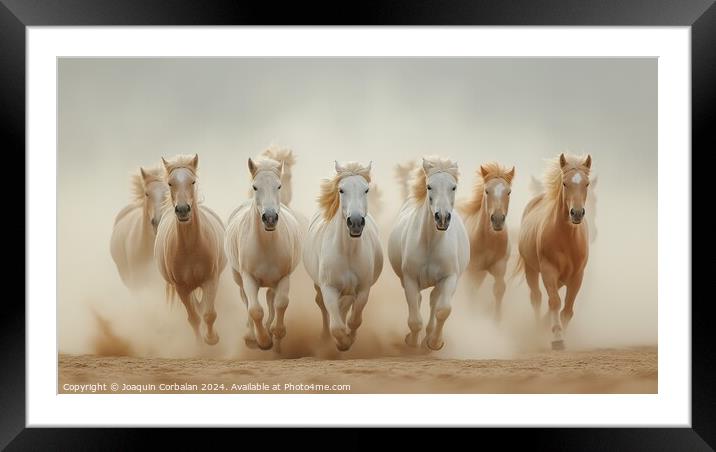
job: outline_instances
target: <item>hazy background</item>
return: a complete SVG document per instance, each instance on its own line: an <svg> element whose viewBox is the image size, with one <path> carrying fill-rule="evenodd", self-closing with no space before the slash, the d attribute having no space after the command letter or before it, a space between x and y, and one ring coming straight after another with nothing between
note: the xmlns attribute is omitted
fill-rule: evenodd
<svg viewBox="0 0 716 452"><path fill-rule="evenodd" d="M462 172L457 198L468 197L479 163L494 160L516 167L508 224L516 254L516 233L523 208L529 198L529 178L541 175L545 159L564 151L593 154L593 175L598 175L596 220L598 231L567 339L569 348L657 344L657 59L480 59L474 58L334 59L65 59L59 59L58 254L58 334L61 353L127 353L152 356L209 356L271 358L272 354L246 350L243 341L246 313L228 269L224 271L217 301L219 344L212 348L195 346L183 307L166 305L161 284L133 296L121 284L108 249L115 214L129 201L129 175L141 165L153 165L177 153L200 153L199 184L205 203L225 218L246 196L249 181L245 161L272 143L291 147L299 159L294 171L294 209L309 218L313 212L320 178L331 174L334 160L374 160L374 180L382 191L383 208L377 219L386 240L401 201L393 173L394 164L436 153L456 159ZM446 346L437 356L473 358L504 357L548 346L548 339L535 337L526 285L520 277L509 282L504 305L504 323L497 328L491 321L491 277L476 296L469 289L469 279L463 278L446 326ZM407 308L400 285L386 258L383 274L371 294L356 344L346 357L377 356L399 351L407 329ZM314 302L312 285L301 265L293 275L284 356L337 356L333 346L319 345L320 313Z"/></svg>

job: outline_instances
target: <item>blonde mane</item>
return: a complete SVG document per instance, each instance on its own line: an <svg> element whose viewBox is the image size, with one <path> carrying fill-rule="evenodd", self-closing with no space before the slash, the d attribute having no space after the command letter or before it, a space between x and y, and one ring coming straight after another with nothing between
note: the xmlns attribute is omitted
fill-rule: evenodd
<svg viewBox="0 0 716 452"><path fill-rule="evenodd" d="M565 153L564 155L567 163L564 168L561 167L559 156L548 161L548 164L542 179L542 184L544 188L544 200L555 202L559 199L562 189L563 179L563 173L573 169L577 169L585 173L588 178L590 173L590 168L584 165L587 155L574 155Z"/></svg>
<svg viewBox="0 0 716 452"><path fill-rule="evenodd" d="M197 172L194 168L192 163L196 155L186 154L179 154L169 160L165 160L164 168L163 180L167 182L171 173L177 169L184 168L190 171L193 176L197 177ZM167 190L165 196L162 209L173 209L173 203L171 197L171 190ZM198 194L198 188L195 188L197 196L196 203L201 204L202 200L199 199Z"/></svg>
<svg viewBox="0 0 716 452"><path fill-rule="evenodd" d="M371 182L370 173L370 167L364 166L357 162L348 162L342 164L343 170L337 173L331 178L326 178L321 181L320 192L318 199L319 208L322 210L324 219L329 222L335 215L339 207L339 191L338 184L343 178L356 175L361 176L369 183Z"/></svg>
<svg viewBox="0 0 716 452"><path fill-rule="evenodd" d="M148 168L143 168L146 179L141 175L141 169L132 174L130 181L132 202L143 204L146 199L146 184L153 182L163 182L164 172L160 165Z"/></svg>
<svg viewBox="0 0 716 452"><path fill-rule="evenodd" d="M482 165L476 172L477 179L473 187L472 198L463 203L461 210L467 215L472 215L478 212L482 207L484 196L484 190L485 183L494 178L502 178L509 184L511 184L514 173L509 169L496 162L490 162ZM484 169L487 175L483 177L482 170Z"/></svg>
<svg viewBox="0 0 716 452"><path fill-rule="evenodd" d="M431 167L427 174L422 165L418 165L412 172L412 176L409 182L410 193L410 197L417 203L423 202L427 195L427 178L439 172L446 172L454 177L457 181L459 177L459 173L457 163L449 158L445 158L433 156L423 158Z"/></svg>
<svg viewBox="0 0 716 452"><path fill-rule="evenodd" d="M282 148L277 146L272 145L260 153L259 157L271 159L278 162L283 162L284 166L284 171L288 170L296 163L296 159L291 149L286 148Z"/></svg>
<svg viewBox="0 0 716 452"><path fill-rule="evenodd" d="M282 162L274 159L263 155L263 152L260 157L254 160L255 170L252 179L254 179L256 174L262 171L270 171L274 173L277 177L281 178L281 170Z"/></svg>

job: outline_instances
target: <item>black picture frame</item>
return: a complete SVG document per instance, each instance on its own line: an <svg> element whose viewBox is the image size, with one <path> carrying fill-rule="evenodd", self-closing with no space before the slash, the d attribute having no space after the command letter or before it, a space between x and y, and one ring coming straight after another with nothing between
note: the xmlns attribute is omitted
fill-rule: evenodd
<svg viewBox="0 0 716 452"><path fill-rule="evenodd" d="M541 0L508 1L494 0L407 0L345 4L290 2L278 5L272 2L164 0L0 0L0 151L5 159L18 159L25 154L25 34L27 26L230 25L463 25L691 26L692 74L692 159L713 144L716 116L716 9L713 0ZM480 442L510 446L525 440L533 448L551 450L710 450L716 446L716 353L713 346L712 319L708 314L709 298L668 301L692 304L692 428L635 428L523 429L514 433L488 428L480 432ZM125 429L54 429L25 428L25 309L14 297L4 297L0 346L0 446L15 450L129 449L146 445L144 436ZM193 445L218 444L208 432L185 429L158 430L167 448L175 441L183 449ZM286 435L271 435L272 444L315 440L315 433L304 430ZM422 435L399 435L404 448L423 443ZM342 443L361 445L363 436L355 432L344 434ZM5 274L8 282L20 279L18 266ZM700 179L693 174L691 184L694 198L699 192L694 184ZM695 264L692 271L708 271L712 266L698 268ZM706 222L695 222L692 234ZM234 433L233 442L241 440Z"/></svg>

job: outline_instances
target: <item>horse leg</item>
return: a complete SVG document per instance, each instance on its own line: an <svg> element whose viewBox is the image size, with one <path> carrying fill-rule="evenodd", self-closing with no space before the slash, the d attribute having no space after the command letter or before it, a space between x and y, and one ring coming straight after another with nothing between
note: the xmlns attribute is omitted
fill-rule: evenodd
<svg viewBox="0 0 716 452"><path fill-rule="evenodd" d="M340 299L342 298L337 290L331 286L323 285L321 289L324 303L329 315L329 326L331 335L334 337L338 351L344 351L351 347L352 342L341 312Z"/></svg>
<svg viewBox="0 0 716 452"><path fill-rule="evenodd" d="M215 345L219 340L219 336L214 329L214 324L217 316L214 304L218 284L218 280L212 280L204 285L202 288L202 302L201 300L203 322L205 326L205 335L203 336L204 342L210 345Z"/></svg>
<svg viewBox="0 0 716 452"><path fill-rule="evenodd" d="M366 290L361 290L356 294L354 303L352 308L350 317L348 321L348 326L351 330L350 333L354 340L358 329L362 323L362 313L367 303L369 295L369 289Z"/></svg>
<svg viewBox="0 0 716 452"><path fill-rule="evenodd" d="M314 284L314 287L316 291L315 301L321 311L322 315L322 324L323 326L321 335L323 339L327 339L330 337L329 326L329 317L324 303L322 294L321 290L319 286Z"/></svg>
<svg viewBox="0 0 716 452"><path fill-rule="evenodd" d="M253 325L256 336L257 345L263 350L269 350L272 346L272 340L268 331L263 324L263 320L264 312L258 300L258 294L259 288L257 283L251 275L247 274L241 274L244 284L244 289L246 293L248 301L248 313Z"/></svg>
<svg viewBox="0 0 716 452"><path fill-rule="evenodd" d="M266 299L268 310L268 317L264 327L270 330L272 326L275 316L275 308L274 304L276 293L273 288L269 287L266 292Z"/></svg>
<svg viewBox="0 0 716 452"><path fill-rule="evenodd" d="M551 327L551 331L553 335L552 346L552 350L564 350L563 331L559 316L559 310L561 307L561 300L558 292L559 288L558 273L551 265L543 265L541 269L542 279L548 295L549 317Z"/></svg>
<svg viewBox="0 0 716 452"><path fill-rule="evenodd" d="M542 296L539 281L539 271L525 265L525 276L530 292L530 301L534 312L536 324L539 328L540 322L540 313L542 300Z"/></svg>
<svg viewBox="0 0 716 452"><path fill-rule="evenodd" d="M430 293L430 311L428 324L426 328L426 335L423 341L423 345L427 347L427 338L431 335L435 328L436 319L435 314L435 309L439 295L439 291L435 288L433 288Z"/></svg>
<svg viewBox="0 0 716 452"><path fill-rule="evenodd" d="M438 291L437 299L434 311L435 323L435 328L430 336L426 340L427 347L432 350L440 350L444 345L442 335L444 324L451 312L451 307L450 303L455 291L457 287L457 276L453 275L445 278L438 283L432 291Z"/></svg>
<svg viewBox="0 0 716 452"><path fill-rule="evenodd" d="M490 272L494 279L493 293L495 300L494 320L498 323L501 321L502 307L502 303L506 289L505 279L506 267L506 259L502 259L491 268Z"/></svg>
<svg viewBox="0 0 716 452"><path fill-rule="evenodd" d="M560 314L560 318L563 328L566 332L567 327L573 315L573 306L582 283L583 277L583 272L580 273L572 277L567 285L567 290L565 300L565 305Z"/></svg>
<svg viewBox="0 0 716 452"><path fill-rule="evenodd" d="M274 339L275 347L275 352L280 352L281 339L286 336L286 329L284 321L285 313L289 303L289 276L286 276L280 280L275 290L275 296L276 324L270 327L270 331Z"/></svg>
<svg viewBox="0 0 716 452"><path fill-rule="evenodd" d="M421 295L416 281L404 275L402 283L403 283L404 290L409 311L408 324L410 331L406 336L405 339L406 344L412 347L416 347L418 344L419 334L423 327L423 323L420 311Z"/></svg>
<svg viewBox="0 0 716 452"><path fill-rule="evenodd" d="M246 328L246 332L244 335L244 340L247 347L252 348L257 348L257 345L251 317L247 315ZM245 291L243 287L243 280L239 272L232 270L233 277L236 283L239 285L241 298L248 312L248 299Z"/></svg>
<svg viewBox="0 0 716 452"><path fill-rule="evenodd" d="M197 342L201 342L201 337L199 328L200 324L200 319L196 311L194 304L192 301L191 291L177 290L178 295L187 312L188 317L188 321L193 329Z"/></svg>

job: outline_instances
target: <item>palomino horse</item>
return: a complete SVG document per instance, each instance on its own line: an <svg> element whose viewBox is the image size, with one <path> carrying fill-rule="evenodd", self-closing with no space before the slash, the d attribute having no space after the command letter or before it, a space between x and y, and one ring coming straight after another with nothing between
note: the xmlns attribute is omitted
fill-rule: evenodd
<svg viewBox="0 0 716 452"><path fill-rule="evenodd" d="M401 208L396 225L390 235L388 249L390 262L404 289L409 311L408 325L411 331L404 339L409 346L417 346L423 324L420 312L421 290L433 287L430 296L430 317L426 330L425 344L429 349L438 350L444 346L442 335L444 323L451 311L451 302L460 276L465 270L469 261L469 238L459 214L453 210L458 178L458 165L450 160L437 157L423 158L422 167L414 170L410 185L410 195Z"/></svg>
<svg viewBox="0 0 716 452"><path fill-rule="evenodd" d="M110 251L123 283L131 289L139 288L154 273L149 271L152 260L157 226L162 215L162 207L168 187L163 180L163 169L158 167L148 169L140 168L139 173L132 175L131 181L132 185L133 202L122 209L116 217L110 243Z"/></svg>
<svg viewBox="0 0 716 452"><path fill-rule="evenodd" d="M552 348L557 351L564 348L563 332L573 315L574 302L582 283L584 271L588 259L589 243L587 224L583 222L592 160L590 155L582 157L561 154L549 166L543 179L544 192L533 198L525 208L520 229L518 271L523 269L530 291L530 297L536 319L539 323L541 300L539 281L540 274L548 295L549 319L552 335ZM567 289L564 307L560 314L561 302L558 290L566 285Z"/></svg>
<svg viewBox="0 0 716 452"><path fill-rule="evenodd" d="M506 266L510 251L508 232L504 225L509 205L511 189L511 183L515 173L515 168L508 169L496 163L489 163L480 166L471 198L460 205L459 209L463 216L470 240L470 262L468 268L468 272L473 278L478 289L489 272L494 279L493 293L495 300L495 319L499 322L501 315L501 306L506 287L505 280Z"/></svg>
<svg viewBox="0 0 716 452"><path fill-rule="evenodd" d="M196 183L197 177L198 155L191 156L179 155L169 161L162 159L165 171L165 178L169 187L169 194L166 199L167 206L173 208L174 215L167 212L159 223L154 251L156 263L167 285L167 298L171 302L176 292L187 311L188 319L198 340L201 336L208 345L215 345L220 339L214 328L216 313L214 303L220 275L226 264L226 258L223 250L224 236L224 227L218 215L208 208L198 203ZM200 332L200 314L205 328Z"/></svg>
<svg viewBox="0 0 716 452"><path fill-rule="evenodd" d="M251 178L252 198L241 205L230 216L226 231L225 250L231 266L234 279L239 286L242 299L248 310L247 331L244 337L247 346L268 349L275 343L276 351L280 351L280 342L286 333L284 317L289 301L289 279L300 259L301 244L300 223L288 205L291 191L290 169L294 162L291 150L280 152L273 150L270 157L261 157L256 160L249 158L248 165ZM263 323L263 309L258 300L258 292L261 287L267 287L266 302L269 314L265 327ZM287 192L288 196L281 196Z"/></svg>
<svg viewBox="0 0 716 452"><path fill-rule="evenodd" d="M323 336L328 337L330 330L339 351L348 350L354 342L357 330L362 322L362 313L367 302L371 286L376 282L382 270L383 260L377 225L368 211L368 198L371 164L363 166L355 162L341 164L335 162L335 176L322 181L319 202L320 209L311 220L303 252L303 262L308 273L313 280L316 291L316 302L321 310L323 319ZM350 309L350 318L345 323Z"/></svg>

